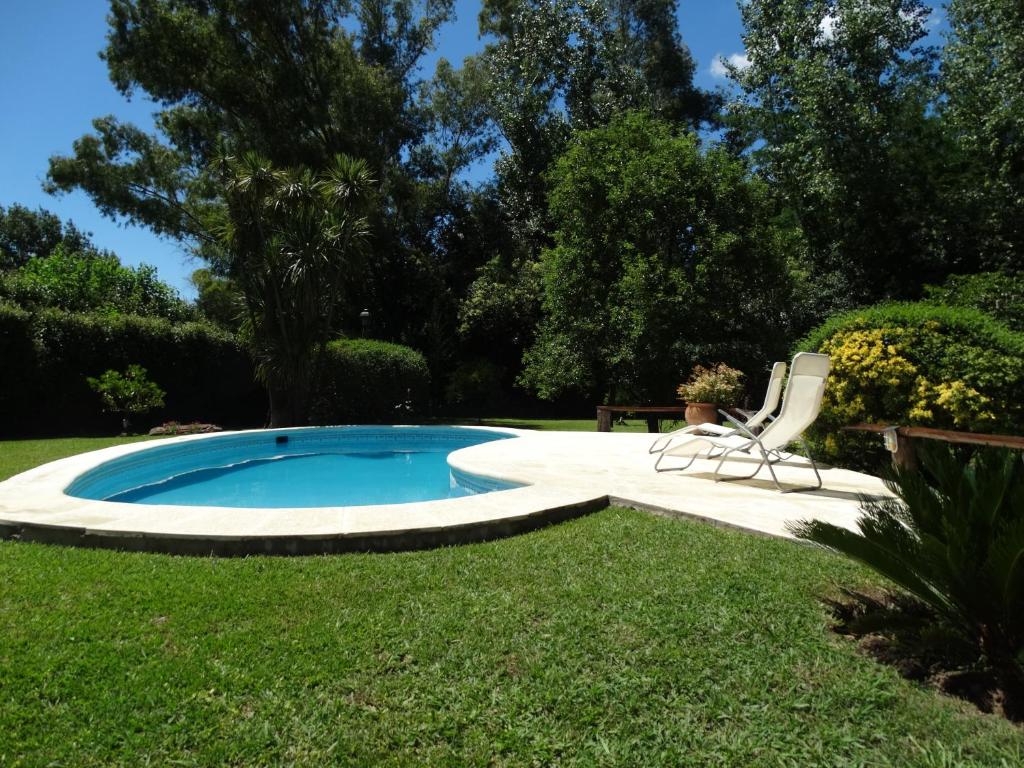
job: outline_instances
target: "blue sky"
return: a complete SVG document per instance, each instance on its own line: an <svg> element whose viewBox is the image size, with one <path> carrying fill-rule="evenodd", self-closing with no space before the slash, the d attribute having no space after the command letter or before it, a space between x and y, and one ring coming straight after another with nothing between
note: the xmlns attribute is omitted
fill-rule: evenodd
<svg viewBox="0 0 1024 768"><path fill-rule="evenodd" d="M117 253L126 264L154 264L161 277L187 296L194 294L186 279L200 264L174 242L158 238L144 228L122 225L103 217L83 192L53 197L41 191L50 155L69 153L74 140L91 129L91 119L108 114L150 129L154 106L139 94L127 102L112 85L98 53L105 46L107 0L1 0L4 22L0 27L0 100L5 114L0 122L0 207L18 203L34 208L41 206L93 233L94 243ZM734 0L680 1L680 31L698 62L697 84L707 88L724 85L724 78L712 70L716 56L737 54L742 50L739 10ZM430 74L439 55L456 62L479 49L476 21L480 0L457 0L457 19L441 31L438 48L425 63L424 74Z"/></svg>

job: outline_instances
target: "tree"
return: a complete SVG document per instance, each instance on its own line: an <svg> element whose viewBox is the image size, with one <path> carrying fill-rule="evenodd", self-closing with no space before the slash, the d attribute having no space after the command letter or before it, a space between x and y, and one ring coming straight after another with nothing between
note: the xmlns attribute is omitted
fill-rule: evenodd
<svg viewBox="0 0 1024 768"><path fill-rule="evenodd" d="M68 252L87 251L96 252L86 233L81 232L69 221L63 224L56 215L41 208L35 211L15 203L5 210L0 205L0 271L14 269L24 265L33 257L46 258L60 245Z"/></svg>
<svg viewBox="0 0 1024 768"><path fill-rule="evenodd" d="M247 326L257 364L257 374L269 389L272 427L307 424L311 396L318 374L323 350L336 326L334 318L351 284L368 234L366 215L372 181L365 162L338 155L329 171L317 176L308 169L278 170L266 159L252 152L237 158L228 158L221 164L228 208L218 233L226 251L232 254L229 277L241 287L246 302Z"/></svg>
<svg viewBox="0 0 1024 768"><path fill-rule="evenodd" d="M695 363L724 360L755 373L785 351L788 282L761 182L748 180L745 165L720 148L702 152L693 133L675 133L671 125L638 112L613 119L607 127L579 133L551 172L551 215L557 226L554 246L543 253L544 314L535 345L527 352L524 379L543 399L573 392L607 403L671 400L676 388Z"/></svg>
<svg viewBox="0 0 1024 768"><path fill-rule="evenodd" d="M451 16L452 0L194 0L112 0L106 60L114 84L127 96L139 88L162 106L157 116L158 136L107 117L94 121L94 132L75 141L72 155L50 159L49 190L84 189L105 214L120 216L186 242L210 261L215 273L231 276L246 292L246 301L274 305L273 297L254 297L248 291L270 286L260 281L242 282L239 269L251 256L227 249L220 228L238 209L227 202L217 158L256 152L274 169L307 169L315 178L329 171L338 153L363 160L377 185L377 210L366 212L377 256L367 270L358 306L371 306L383 332L395 339L417 332L434 308L418 307L422 275L431 273L433 253L426 259L423 243L430 244L449 213L438 202L433 179L418 177L419 172L452 176L472 150L465 138L434 167L416 168L420 145L433 139L431 115L419 95L416 66L441 24ZM331 316L340 325L358 321L354 313L334 310Z"/></svg>
<svg viewBox="0 0 1024 768"><path fill-rule="evenodd" d="M244 315L244 297L238 287L231 279L214 274L210 269L199 269L192 272L189 280L197 292L196 307L203 316L220 327L232 332L238 332Z"/></svg>
<svg viewBox="0 0 1024 768"><path fill-rule="evenodd" d="M641 109L678 124L695 128L713 123L718 99L693 85L695 63L677 31L676 0L484 0L481 13L481 31L497 37L482 56L489 74L489 113L506 146L497 161L495 190L506 232L505 249L491 253L459 310L463 338L497 338L510 347L508 365L513 370L523 348L531 343L539 317L540 289L538 262L542 250L552 244L546 173L565 149L573 131L599 127L627 109Z"/></svg>
<svg viewBox="0 0 1024 768"><path fill-rule="evenodd" d="M194 311L171 286L158 279L155 267L148 265L125 267L113 253L90 250L71 251L63 240L45 257L34 256L19 268L0 275L0 296L30 310L53 307L72 312L98 312L106 314L127 314L162 317L172 321L185 321L193 318Z"/></svg>
<svg viewBox="0 0 1024 768"><path fill-rule="evenodd" d="M740 99L726 108L732 142L749 150L758 172L799 223L804 238L806 270L814 276L808 287L818 292L809 322L843 308L882 299L915 297L925 282L943 278L946 267L937 181L946 152L938 121L930 107L933 91L934 50L921 44L929 11L919 0L785 0L778 2L755 1L742 6L749 67L729 66L731 75L740 88Z"/></svg>
<svg viewBox="0 0 1024 768"><path fill-rule="evenodd" d="M958 183L950 189L951 228L958 232L957 243L968 268L1020 268L1024 261L1024 6L1017 0L952 0L947 8L951 35L942 53L942 113L944 124L959 152Z"/></svg>

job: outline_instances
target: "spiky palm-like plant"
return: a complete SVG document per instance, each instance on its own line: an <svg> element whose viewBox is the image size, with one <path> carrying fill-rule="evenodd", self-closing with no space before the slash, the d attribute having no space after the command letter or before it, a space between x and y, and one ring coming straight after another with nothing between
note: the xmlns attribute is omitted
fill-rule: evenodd
<svg viewBox="0 0 1024 768"><path fill-rule="evenodd" d="M227 203L226 214L219 231L228 259L228 273L243 290L248 316L243 328L257 360L257 375L268 387L271 405L271 426L285 426L305 423L320 351L335 330L336 311L345 298L345 288L357 269L368 234L366 212L373 183L365 162L339 155L325 172L317 174L306 168L277 170L269 161L253 152L222 161Z"/></svg>
<svg viewBox="0 0 1024 768"><path fill-rule="evenodd" d="M883 575L930 607L935 617L976 647L991 665L1008 697L1012 697L1018 709L1024 702L1024 457L1019 452L985 449L972 454L968 450L931 446L921 452L921 470L893 469L887 484L897 498L863 501L858 533L819 521L805 521L790 527L798 536L852 557Z"/></svg>

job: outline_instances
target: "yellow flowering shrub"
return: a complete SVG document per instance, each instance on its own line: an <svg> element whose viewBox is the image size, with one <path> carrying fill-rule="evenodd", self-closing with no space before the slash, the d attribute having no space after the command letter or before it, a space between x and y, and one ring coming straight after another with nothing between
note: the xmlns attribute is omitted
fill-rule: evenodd
<svg viewBox="0 0 1024 768"><path fill-rule="evenodd" d="M977 430L997 422L992 400L961 379L935 382L926 377L912 360L914 347L941 342L941 338L923 338L929 336L941 336L933 326L914 329L891 327L841 332L824 342L820 351L829 355L832 363L831 378L823 401L823 411L830 421L848 424L896 420L901 424L956 428L968 431Z"/></svg>
<svg viewBox="0 0 1024 768"><path fill-rule="evenodd" d="M859 436L840 431L842 427L862 423L926 426L964 431L1020 434L1024 429L1024 334L1014 333L987 316L974 310L922 304L892 304L866 308L831 319L801 342L798 349L829 354L832 366L820 416L810 436L831 459L864 465L866 450L882 457L877 437Z"/></svg>

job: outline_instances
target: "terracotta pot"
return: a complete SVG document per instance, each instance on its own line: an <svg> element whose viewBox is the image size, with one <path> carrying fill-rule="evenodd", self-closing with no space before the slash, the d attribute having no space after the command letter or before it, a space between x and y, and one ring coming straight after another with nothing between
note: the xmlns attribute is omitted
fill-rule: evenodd
<svg viewBox="0 0 1024 768"><path fill-rule="evenodd" d="M712 403L705 403L694 402L687 403L685 411L685 419L688 425L697 425L705 423L712 423L717 424L719 420L719 416L716 404Z"/></svg>

